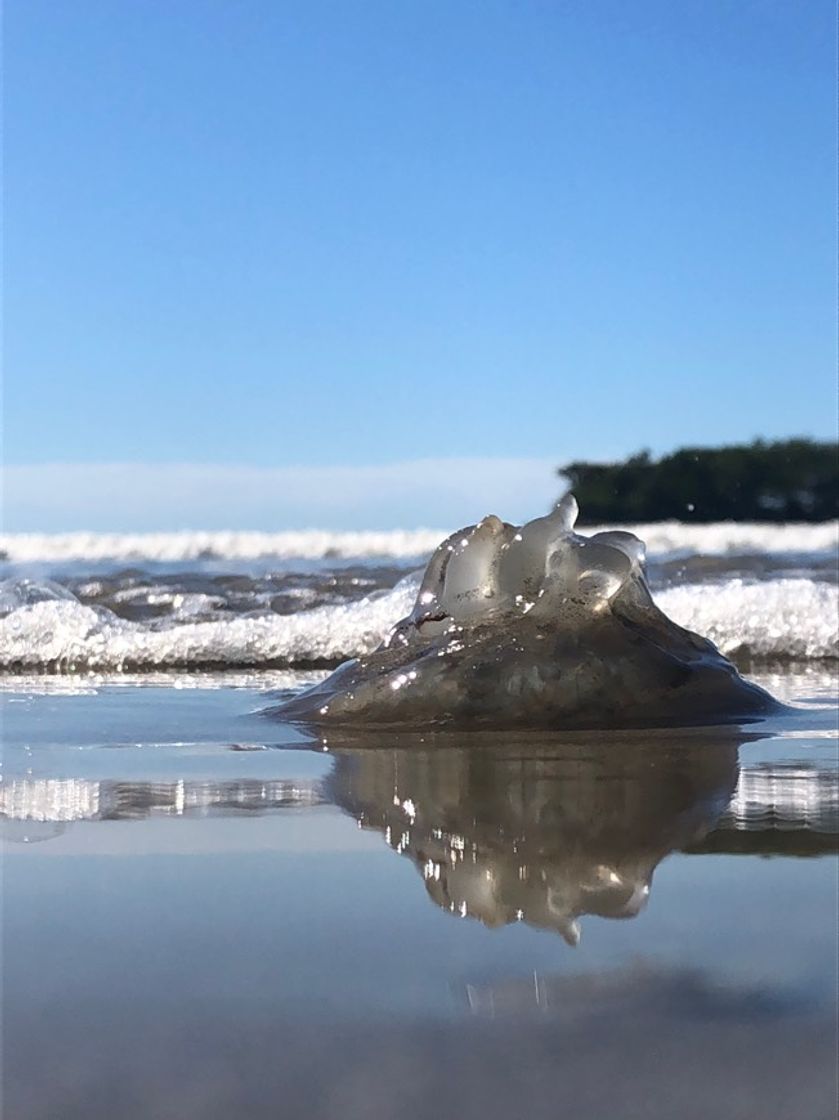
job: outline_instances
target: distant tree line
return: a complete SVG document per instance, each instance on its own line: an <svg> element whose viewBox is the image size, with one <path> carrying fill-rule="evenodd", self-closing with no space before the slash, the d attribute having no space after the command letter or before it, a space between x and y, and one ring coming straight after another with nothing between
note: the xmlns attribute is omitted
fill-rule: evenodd
<svg viewBox="0 0 839 1120"><path fill-rule="evenodd" d="M614 464L575 462L559 469L579 502L582 523L676 520L698 523L732 519L769 522L826 520L839 517L839 450L835 444L802 439L773 442L756 441L751 444L714 448L685 448L654 461L646 451Z"/></svg>

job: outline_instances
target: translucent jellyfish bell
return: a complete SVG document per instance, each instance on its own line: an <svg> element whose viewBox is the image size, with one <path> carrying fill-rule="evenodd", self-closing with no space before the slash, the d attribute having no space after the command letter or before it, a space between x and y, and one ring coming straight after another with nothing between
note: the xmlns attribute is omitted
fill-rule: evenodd
<svg viewBox="0 0 839 1120"><path fill-rule="evenodd" d="M444 584L440 602L443 609L457 621L481 615L493 606L492 602L498 595L499 555L503 546L513 535L515 528L506 524L491 514L461 538L454 546L444 573Z"/></svg>
<svg viewBox="0 0 839 1120"><path fill-rule="evenodd" d="M477 526L469 526L451 535L438 546L427 565L411 615L397 624L394 633L384 643L385 648L391 646L396 635L405 645L420 633L428 639L444 632L450 624L449 612L444 607L444 591L447 569L458 546L471 535Z"/></svg>
<svg viewBox="0 0 839 1120"><path fill-rule="evenodd" d="M565 496L550 514L526 523L503 548L499 563L499 584L503 593L513 600L518 596L527 601L535 600L547 574L549 558L563 538L571 534L578 515L578 506L572 494Z"/></svg>
<svg viewBox="0 0 839 1120"><path fill-rule="evenodd" d="M603 600L604 604L610 600L619 592L631 575L636 563L623 548L602 543L595 538L587 540L581 540L578 546L577 558L579 566L578 587L587 598Z"/></svg>
<svg viewBox="0 0 839 1120"><path fill-rule="evenodd" d="M592 542L597 542L622 551L631 559L636 567L642 567L646 558L646 548L644 542L628 531L615 530L597 533L588 539Z"/></svg>

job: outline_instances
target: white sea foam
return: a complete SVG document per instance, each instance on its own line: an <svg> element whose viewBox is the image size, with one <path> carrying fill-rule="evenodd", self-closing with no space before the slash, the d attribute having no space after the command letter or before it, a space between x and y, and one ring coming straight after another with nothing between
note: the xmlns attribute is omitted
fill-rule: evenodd
<svg viewBox="0 0 839 1120"><path fill-rule="evenodd" d="M419 528L415 530L339 532L313 530L280 532L194 532L117 534L86 532L0 534L0 551L15 564L79 561L136 561L177 562L215 558L226 560L356 558L360 559L387 558L398 560L426 557L451 530ZM724 555L752 553L787 554L835 554L839 541L839 521L810 524L781 524L726 522L703 525L684 524L676 521L626 527L646 542L649 555L663 557L684 554Z"/></svg>
<svg viewBox="0 0 839 1120"><path fill-rule="evenodd" d="M741 579L729 579L720 582L669 588L655 595L656 602L674 621L710 639L727 655L746 653L758 658L784 657L805 659L839 657L839 590L836 586L802 579L777 579L760 582L748 582Z"/></svg>
<svg viewBox="0 0 839 1120"><path fill-rule="evenodd" d="M330 674L328 669L266 669L258 667L197 671L187 668L180 670L166 669L131 672L112 668L101 671L87 670L83 672L60 674L37 672L0 673L0 693L13 698L11 702L25 702L25 698L36 696L66 696L97 695L102 689L123 688L162 688L211 691L219 688L256 690L262 693L269 689L273 694L290 693L320 682Z"/></svg>
<svg viewBox="0 0 839 1120"><path fill-rule="evenodd" d="M395 621L410 611L417 590L415 581L405 581L390 593L342 604L322 607L286 616L242 617L153 629L142 623L126 622L107 610L78 603L49 600L25 606L0 619L0 668L48 666L63 671L174 667L288 665L310 662L332 662L375 648Z"/></svg>
<svg viewBox="0 0 839 1120"><path fill-rule="evenodd" d="M18 564L76 561L128 561L179 562L215 559L248 561L262 559L326 559L421 558L434 549L448 535L446 530L417 529L392 531L333 532L316 530L280 532L198 531L193 532L120 534L81 532L54 534L0 534L0 548L10 562Z"/></svg>
<svg viewBox="0 0 839 1120"><path fill-rule="evenodd" d="M410 612L416 592L416 578L403 580L393 591L345 604L327 606L286 616L238 617L158 628L123 620L105 609L65 600L45 600L20 607L0 620L0 668L30 671L46 667L65 672L224 666L252 667L334 662L373 650L396 621ZM754 583L733 579L711 584L689 585L658 593L657 602L675 621L712 638L724 653L749 654L756 658L838 658L839 590L834 586L797 579L777 579Z"/></svg>

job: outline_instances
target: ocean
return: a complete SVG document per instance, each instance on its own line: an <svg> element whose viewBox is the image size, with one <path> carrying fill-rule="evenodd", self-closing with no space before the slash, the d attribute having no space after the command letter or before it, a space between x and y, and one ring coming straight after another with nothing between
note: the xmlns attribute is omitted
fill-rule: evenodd
<svg viewBox="0 0 839 1120"><path fill-rule="evenodd" d="M709 637L750 677L791 707L750 725L627 732L321 734L281 723L265 713L346 659L371 651L413 604L422 566L447 529L343 533L10 534L0 537L0 688L2 703L4 1106L10 1118L174 1117L439 1118L552 1117L567 1108L578 1116L834 1118L836 1092L839 592L836 525L663 524L631 527L648 544L647 572L656 602L676 621Z"/></svg>

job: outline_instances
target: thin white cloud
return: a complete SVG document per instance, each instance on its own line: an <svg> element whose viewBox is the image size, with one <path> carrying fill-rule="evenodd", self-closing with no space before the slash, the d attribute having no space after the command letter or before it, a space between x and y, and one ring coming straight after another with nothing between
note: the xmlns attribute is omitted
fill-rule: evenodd
<svg viewBox="0 0 839 1120"><path fill-rule="evenodd" d="M4 470L4 529L9 532L90 530L125 531L196 529L379 529L461 525L492 512L516 522L545 512L562 492L562 481L556 475L557 459L452 458L420 460L373 466L273 467L208 464L48 464L9 466Z"/></svg>

